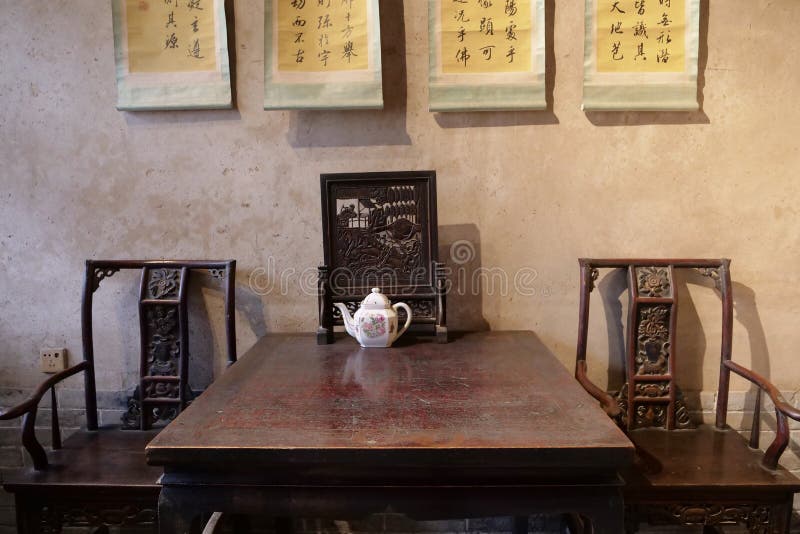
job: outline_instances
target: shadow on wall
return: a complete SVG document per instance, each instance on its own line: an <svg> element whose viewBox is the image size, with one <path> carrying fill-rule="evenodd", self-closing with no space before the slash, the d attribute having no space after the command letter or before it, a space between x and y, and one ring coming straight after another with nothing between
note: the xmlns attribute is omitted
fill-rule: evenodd
<svg viewBox="0 0 800 534"><path fill-rule="evenodd" d="M556 60L554 50L554 26L556 5L554 0L545 0L545 54L546 58L545 85L546 109L537 111L503 111L481 112L458 112L436 113L435 118L436 122L443 128L503 127L508 126L549 125L559 124L559 121L553 110L554 106L553 94L556 75Z"/></svg>
<svg viewBox="0 0 800 534"><path fill-rule="evenodd" d="M677 383L693 394L703 388L703 362L707 346L706 337L698 311L689 292L689 284L703 287L711 290L721 298L713 280L694 270L676 269L674 284L679 305L677 324L677 358L676 364ZM623 316L627 311L627 305L624 310L621 298L627 291L627 269L615 269L602 278L597 285L603 304L606 321L609 360L608 377L609 390L617 390L626 381L627 321ZM769 377L769 359L764 332L759 319L752 290L739 283L733 283L734 307L738 317L748 332L752 357L752 367ZM699 407L699 398L687 398L690 404Z"/></svg>
<svg viewBox="0 0 800 534"><path fill-rule="evenodd" d="M612 391L618 391L626 380L625 362L626 356L626 349L623 318L623 309L620 298L627 290L627 271L623 269L614 269L600 280L596 285L601 298L606 322L606 328L608 347L607 390Z"/></svg>
<svg viewBox="0 0 800 534"><path fill-rule="evenodd" d="M95 293L94 320L95 349L97 365L102 374L120 376L124 393L130 395L138 384L140 357L140 329L138 325L138 273L122 271L103 283L107 290ZM227 360L224 314L224 289L223 282L212 277L206 270L191 271L187 295L189 339L189 382L193 390L200 391L206 388L225 368ZM240 283L236 288L236 310L238 317L243 315L256 338L264 336L267 330L261 298L252 292L248 286ZM115 353L121 353L122 368L114 368L114 358L108 358ZM106 319L112 309L115 319L111 322ZM243 351L239 350L237 355L241 356ZM101 382L100 390L104 389Z"/></svg>
<svg viewBox="0 0 800 534"><path fill-rule="evenodd" d="M447 326L449 331L486 331L490 329L489 324L483 316L482 301L483 281L481 261L480 232L475 224L462 224L460 225L444 225L438 227L439 237L439 260L445 263L448 271L447 312Z"/></svg>
<svg viewBox="0 0 800 534"><path fill-rule="evenodd" d="M741 324L747 332L751 357L751 362L748 367L772 382L769 352L764 329L758 312L755 293L752 289L737 282L733 282L733 294L734 320ZM764 402L769 400L765 394L762 400L762 411L761 415L762 433L766 428L774 433L777 429L777 422L774 414L764 409ZM751 414L754 410L757 396L760 389L756 386L748 382L751 386L745 396L744 405L745 414ZM800 458L800 443L790 437L787 449ZM752 418L748 417L743 422L743 430L750 430L752 425ZM759 444L762 448L767 447L769 443L763 441ZM736 346L733 350L733 360L736 361Z"/></svg>
<svg viewBox="0 0 800 534"><path fill-rule="evenodd" d="M319 147L405 145L411 145L411 140L406 130L407 86L404 12L404 0L380 0L380 22L382 57L384 110L300 110L291 112L288 139L291 146L296 148Z"/></svg>
<svg viewBox="0 0 800 534"><path fill-rule="evenodd" d="M647 125L710 124L710 120L703 110L704 99L705 73L708 60L708 35L709 13L709 0L701 0L699 28L698 63L697 96L699 110L687 112L633 111L589 111L585 113L590 122L596 126L624 126Z"/></svg>
<svg viewBox="0 0 800 534"><path fill-rule="evenodd" d="M191 275L188 297L190 371L189 382L193 390L203 390L224 371L227 360L224 318L224 287L206 271L195 271ZM236 286L235 292L237 316L244 316L251 330L257 339L267 334L262 298L240 281ZM237 357L243 354L245 350L237 350ZM241 339L241 332L237 332L237 338Z"/></svg>
<svg viewBox="0 0 800 534"><path fill-rule="evenodd" d="M94 293L92 326L96 366L98 375L98 389L104 389L102 378L103 374L118 374L122 389L126 394L132 392L138 383L140 340L138 318L139 281L140 272L122 270L109 279L105 279ZM115 362L123 364L121 369L113 369L115 361L113 357L115 353L122 359ZM110 310L113 305L113 320L110 313L102 313ZM79 358L83 361L83 352ZM75 316L80 321L79 315ZM112 370L107 369L112 365Z"/></svg>
<svg viewBox="0 0 800 534"><path fill-rule="evenodd" d="M628 348L626 332L627 324L626 316L628 308L623 306L621 298L628 293L628 271L624 269L614 269L601 279L597 284L604 310L609 355L607 377L608 391L618 391L628 379L626 375L626 356ZM677 271L674 282L680 304L677 328L680 345L680 354L676 363L678 384L692 391L702 389L702 360L706 347L706 339L698 313L689 294L685 272ZM707 279L698 274L696 280L693 273L689 275L692 283L705 286L709 285ZM699 398L690 400L696 400L699 406ZM696 362L693 366L690 362Z"/></svg>
<svg viewBox="0 0 800 534"><path fill-rule="evenodd" d="M677 383L692 392L702 389L702 359L706 349L706 339L698 313L688 291L687 282L708 287L714 284L698 273L676 270L675 283L679 308L677 328L680 346L677 364ZM623 318L627 311L627 305L624 309L621 299L628 291L628 271L624 269L614 269L601 279L597 284L604 310L609 355L607 377L608 391L618 391L628 379L626 375L626 356L628 348L627 344L626 327L627 319ZM699 398L687 399L692 404L699 404Z"/></svg>

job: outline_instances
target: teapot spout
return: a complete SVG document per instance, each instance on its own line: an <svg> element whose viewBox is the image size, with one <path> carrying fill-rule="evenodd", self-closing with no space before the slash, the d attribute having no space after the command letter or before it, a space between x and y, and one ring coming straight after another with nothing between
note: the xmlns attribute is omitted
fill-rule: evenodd
<svg viewBox="0 0 800 534"><path fill-rule="evenodd" d="M356 325L354 320L352 316L346 306L342 303L333 303L341 313L344 325L347 333L351 336L357 338Z"/></svg>

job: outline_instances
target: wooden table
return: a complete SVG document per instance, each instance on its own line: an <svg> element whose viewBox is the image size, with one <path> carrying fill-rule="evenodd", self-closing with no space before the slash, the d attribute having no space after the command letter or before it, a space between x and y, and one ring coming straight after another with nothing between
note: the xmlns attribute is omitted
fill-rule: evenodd
<svg viewBox="0 0 800 534"><path fill-rule="evenodd" d="M312 335L270 335L261 340L146 447L149 464L165 466L158 513L162 533L187 533L195 516L203 512L337 518L346 519L391 510L419 519L457 518L575 511L592 518L597 533L623 533L623 511L618 472L633 459L633 446L532 332L488 332L461 335L444 345L408 337L391 349L362 349L349 337L330 345L318 345Z"/></svg>

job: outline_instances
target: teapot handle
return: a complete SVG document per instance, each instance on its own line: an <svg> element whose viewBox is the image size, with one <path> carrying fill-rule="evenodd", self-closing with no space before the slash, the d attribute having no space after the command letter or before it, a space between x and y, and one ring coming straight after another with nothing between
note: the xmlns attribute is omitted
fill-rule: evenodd
<svg viewBox="0 0 800 534"><path fill-rule="evenodd" d="M412 312L409 306L402 302L400 302L393 305L392 307L396 312L398 307L402 308L406 311L407 317L404 325L393 338L392 342L398 338L407 330L411 323L412 319Z"/></svg>

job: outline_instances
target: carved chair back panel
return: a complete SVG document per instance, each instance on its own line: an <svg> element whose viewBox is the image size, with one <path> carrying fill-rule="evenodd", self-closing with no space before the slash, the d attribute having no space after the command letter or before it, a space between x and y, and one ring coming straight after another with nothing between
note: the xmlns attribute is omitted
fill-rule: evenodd
<svg viewBox="0 0 800 534"><path fill-rule="evenodd" d="M675 272L677 268L695 268L703 275L713 278L719 290L724 293L724 285L720 284L720 272L726 269L725 260L580 260L585 273L582 294L580 335L578 360L585 360L589 294L592 290L600 268L614 268L625 269L629 301L626 331L625 382L614 397L619 410L618 420L625 429L656 427L670 430L693 427L682 392L675 378L676 368L680 363L680 346L676 336L678 313L678 292L675 285ZM729 330L723 328L723 349L729 345ZM723 295L723 319L726 315L725 308L731 301ZM727 383L720 383L720 388L727 390Z"/></svg>
<svg viewBox="0 0 800 534"><path fill-rule="evenodd" d="M632 266L628 267L628 284L630 297L626 370L627 382L622 388L618 397L619 404L625 415L625 420L628 429L647 427L684 428L691 425L682 396L674 378L676 320L678 308L677 293L674 289L674 270L672 266Z"/></svg>
<svg viewBox="0 0 800 534"><path fill-rule="evenodd" d="M227 352L229 364L236 360L235 348L234 305L235 261L147 261L125 260L100 261L90 260L87 264L87 281L83 306L84 356L91 364L92 372L87 375L87 413L96 412L93 363L92 299L102 280L123 269L136 269L141 271L139 291L139 323L140 343L139 384L128 402L128 408L122 419L122 428L147 430L158 424L172 421L191 401L193 395L188 383L189 357L187 299L187 289L191 271L200 269L206 270L212 278L221 279L225 284ZM92 421L89 415L90 429Z"/></svg>

